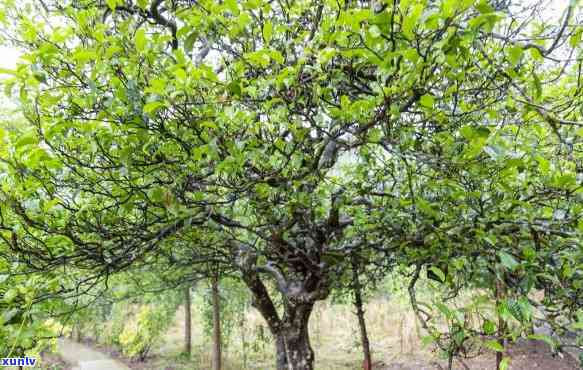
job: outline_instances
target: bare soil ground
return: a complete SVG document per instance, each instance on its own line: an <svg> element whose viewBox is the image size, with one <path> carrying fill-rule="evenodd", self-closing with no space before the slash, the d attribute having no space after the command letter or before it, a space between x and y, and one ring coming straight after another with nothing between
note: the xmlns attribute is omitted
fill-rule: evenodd
<svg viewBox="0 0 583 370"><path fill-rule="evenodd" d="M511 370L574 370L581 369L577 361L567 354L560 356L554 356L548 345L541 341L530 340L528 341L524 340L510 347L507 354L511 358L509 368ZM420 359L411 358L410 360L389 365L377 364L376 370L442 370L447 368L446 361L436 361L426 362ZM490 370L495 368L495 353L487 353L477 357L460 361L454 361L454 370Z"/></svg>
<svg viewBox="0 0 583 370"><path fill-rule="evenodd" d="M42 357L42 361L40 363L40 369L45 370L72 370L72 365L66 362L60 355L53 353L43 353L41 357Z"/></svg>

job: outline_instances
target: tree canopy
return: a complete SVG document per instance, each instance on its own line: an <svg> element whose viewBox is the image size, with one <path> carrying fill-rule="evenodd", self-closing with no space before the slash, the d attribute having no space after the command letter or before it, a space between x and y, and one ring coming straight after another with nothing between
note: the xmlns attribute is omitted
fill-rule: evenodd
<svg viewBox="0 0 583 370"><path fill-rule="evenodd" d="M4 1L0 19L4 25L3 39L23 51L22 61L4 82L6 94L17 98L25 123L22 133L0 128L0 226L5 261L16 262L23 273L56 272L73 266L76 283L89 286L115 272L161 260L188 263L203 273L214 267L234 273L245 282L277 342L277 369L312 369L314 358L306 327L315 301L324 299L351 274L351 263L356 257L368 271L385 272L397 265L410 270L413 308L439 345L454 340L453 354L473 336L493 334L497 327L471 332L461 314L435 305L460 330L440 334L430 312L415 300L415 285L423 269L440 282L445 296L469 287L487 288L499 308L521 303L520 310L508 309L507 320L534 309L527 295L534 289L546 289L546 308L561 310L560 319L572 323L583 304L581 194L582 144L580 11L576 1L569 1L555 21L544 15L546 4L504 0L297 1L85 0ZM273 282L284 301L282 310L275 306L267 281ZM54 294L65 294L68 287L56 288Z"/></svg>

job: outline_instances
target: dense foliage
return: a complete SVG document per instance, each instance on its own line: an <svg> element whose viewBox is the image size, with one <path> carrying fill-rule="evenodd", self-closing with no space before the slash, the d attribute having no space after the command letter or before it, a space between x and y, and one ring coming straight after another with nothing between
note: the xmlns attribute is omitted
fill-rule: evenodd
<svg viewBox="0 0 583 370"><path fill-rule="evenodd" d="M306 327L315 302L327 298L333 289L349 286L353 262L371 282L396 265L409 274L412 307L435 343L451 357L464 353L476 340L502 353L504 341L525 333L536 309L558 329L572 330L583 304L582 202L581 24L577 1L569 1L558 21L542 15L548 5L499 0L306 1L76 0L3 1L4 39L24 52L20 65L5 82L5 91L17 99L28 130L20 134L1 129L0 222L3 258L24 274L51 274L69 270L66 283L52 288L51 295L79 294L124 269L189 265L199 275L222 273L238 276L245 284L276 341L277 369L312 369L314 357ZM422 272L440 282L435 289L445 296L429 307L416 300L416 285ZM470 288L485 296L458 309L441 303ZM533 290L544 290L544 300L530 299ZM478 306L479 325L468 319ZM283 307L269 291L274 283Z"/></svg>

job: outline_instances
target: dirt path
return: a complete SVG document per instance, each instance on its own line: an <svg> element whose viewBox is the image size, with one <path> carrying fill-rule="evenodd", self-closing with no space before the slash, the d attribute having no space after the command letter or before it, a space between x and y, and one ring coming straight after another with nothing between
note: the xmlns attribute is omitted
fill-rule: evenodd
<svg viewBox="0 0 583 370"><path fill-rule="evenodd" d="M127 366L116 360L83 344L74 342L66 339L59 339L58 344L58 349L63 359L74 366L72 370L130 370Z"/></svg>

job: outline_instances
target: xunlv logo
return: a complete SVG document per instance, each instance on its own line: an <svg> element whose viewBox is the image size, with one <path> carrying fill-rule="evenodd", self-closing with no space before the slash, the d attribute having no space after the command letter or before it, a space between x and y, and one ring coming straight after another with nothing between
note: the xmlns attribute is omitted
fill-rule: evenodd
<svg viewBox="0 0 583 370"><path fill-rule="evenodd" d="M23 358L19 357L11 358L1 358L0 361L0 366L24 366L31 367L35 366L36 362L36 358L30 358L27 356Z"/></svg>

